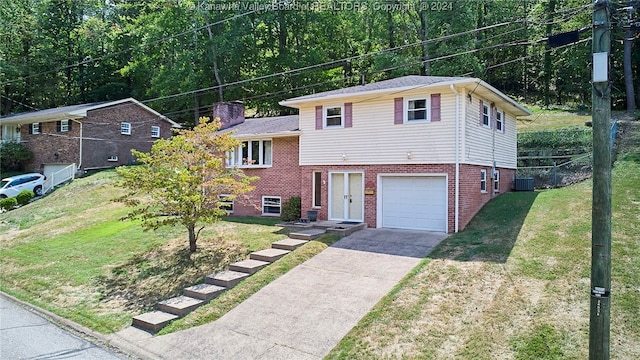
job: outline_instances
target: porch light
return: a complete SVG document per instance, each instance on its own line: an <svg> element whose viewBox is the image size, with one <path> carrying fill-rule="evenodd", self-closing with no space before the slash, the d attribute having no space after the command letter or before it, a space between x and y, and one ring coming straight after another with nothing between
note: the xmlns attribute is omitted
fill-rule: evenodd
<svg viewBox="0 0 640 360"><path fill-rule="evenodd" d="M342 160L345 161L347 160L347 154L343 152L341 156L342 156Z"/></svg>
<svg viewBox="0 0 640 360"><path fill-rule="evenodd" d="M406 152L407 159L411 159L413 154L412 153L410 150Z"/></svg>

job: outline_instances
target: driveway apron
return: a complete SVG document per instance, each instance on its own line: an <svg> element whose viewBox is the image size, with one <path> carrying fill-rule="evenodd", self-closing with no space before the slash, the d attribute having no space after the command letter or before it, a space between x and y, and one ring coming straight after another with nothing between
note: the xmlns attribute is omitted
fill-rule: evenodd
<svg viewBox="0 0 640 360"><path fill-rule="evenodd" d="M360 320L385 295L447 235L442 233L436 233L381 229L364 229L344 238L311 259L291 270L256 293L218 320L208 324L162 336L133 338L127 340L134 345L161 358L172 359L319 359L325 356Z"/></svg>

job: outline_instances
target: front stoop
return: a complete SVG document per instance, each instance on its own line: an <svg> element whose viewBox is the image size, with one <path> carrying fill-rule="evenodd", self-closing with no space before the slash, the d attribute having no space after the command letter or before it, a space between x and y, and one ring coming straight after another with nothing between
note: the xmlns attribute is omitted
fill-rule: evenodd
<svg viewBox="0 0 640 360"><path fill-rule="evenodd" d="M174 320L179 318L179 316L161 311L154 311L135 316L132 321L132 326L148 331L154 334L164 327L170 322Z"/></svg>
<svg viewBox="0 0 640 360"><path fill-rule="evenodd" d="M272 243L272 248L292 251L305 244L309 241L303 240L287 238L276 242Z"/></svg>
<svg viewBox="0 0 640 360"><path fill-rule="evenodd" d="M231 288L238 284L238 283L251 275L243 272L231 271L227 270L219 273L209 275L206 279L206 283L219 286L223 286L227 288Z"/></svg>
<svg viewBox="0 0 640 360"><path fill-rule="evenodd" d="M177 297L165 300L157 304L158 310L170 313L181 317L187 314L203 304L205 301L186 296L179 296Z"/></svg>
<svg viewBox="0 0 640 360"><path fill-rule="evenodd" d="M302 230L300 231L290 233L289 236L290 238L300 240L306 240L308 241L313 240L320 237L321 236L326 233L326 230L313 228L313 229Z"/></svg>
<svg viewBox="0 0 640 360"><path fill-rule="evenodd" d="M290 252L289 250L285 250L272 248L270 249L266 249L259 251L254 252L250 254L250 259L255 260L263 261L271 263L276 261L282 257Z"/></svg>
<svg viewBox="0 0 640 360"><path fill-rule="evenodd" d="M245 260L230 264L229 266L229 270L234 271L241 272L249 274L253 274L263 268L270 264L269 262L249 259L250 260Z"/></svg>
<svg viewBox="0 0 640 360"><path fill-rule="evenodd" d="M189 297L199 299L207 302L213 299L219 295L228 288L225 287L211 284L203 283L205 284L200 284L189 287L183 290L183 295Z"/></svg>

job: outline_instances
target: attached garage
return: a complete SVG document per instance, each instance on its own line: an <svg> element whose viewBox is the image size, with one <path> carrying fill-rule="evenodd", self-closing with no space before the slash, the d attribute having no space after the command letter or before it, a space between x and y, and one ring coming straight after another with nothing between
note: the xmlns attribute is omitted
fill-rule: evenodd
<svg viewBox="0 0 640 360"><path fill-rule="evenodd" d="M378 187L378 227L435 231L447 232L447 187L446 176L405 176L390 175L386 176L379 176Z"/></svg>

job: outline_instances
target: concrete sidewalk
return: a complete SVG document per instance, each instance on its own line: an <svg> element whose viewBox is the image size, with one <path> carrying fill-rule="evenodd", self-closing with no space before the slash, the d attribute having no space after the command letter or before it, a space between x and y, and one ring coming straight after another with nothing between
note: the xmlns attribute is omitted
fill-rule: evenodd
<svg viewBox="0 0 640 360"><path fill-rule="evenodd" d="M215 322L167 335L154 337L140 330L130 328L111 336L111 342L124 348L139 349L136 353L151 357L166 359L319 359L325 356L360 320L385 295L442 240L446 238L447 234L383 229L365 229L342 239L316 256L295 268L271 283Z"/></svg>

